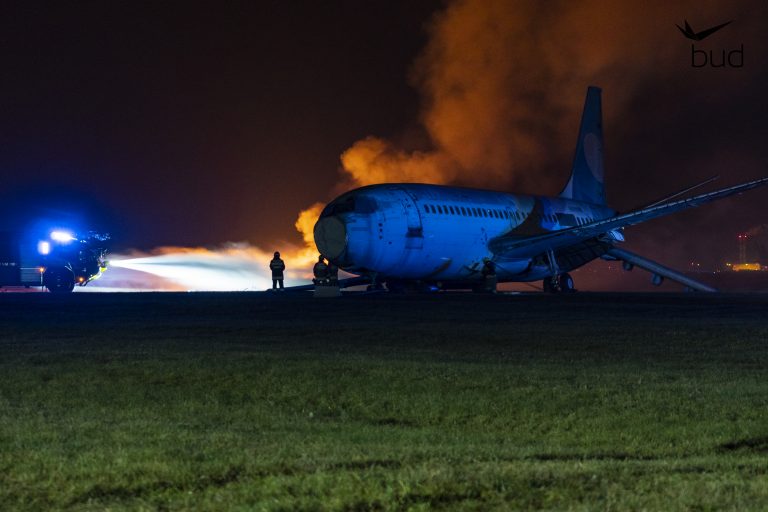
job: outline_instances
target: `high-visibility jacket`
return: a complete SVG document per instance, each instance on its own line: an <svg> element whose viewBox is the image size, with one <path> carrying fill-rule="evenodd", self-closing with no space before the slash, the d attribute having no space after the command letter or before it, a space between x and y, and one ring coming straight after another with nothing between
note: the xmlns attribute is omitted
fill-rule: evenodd
<svg viewBox="0 0 768 512"><path fill-rule="evenodd" d="M285 264L283 260L275 256L271 261L269 266L272 272L273 279L283 279L283 273L285 269Z"/></svg>

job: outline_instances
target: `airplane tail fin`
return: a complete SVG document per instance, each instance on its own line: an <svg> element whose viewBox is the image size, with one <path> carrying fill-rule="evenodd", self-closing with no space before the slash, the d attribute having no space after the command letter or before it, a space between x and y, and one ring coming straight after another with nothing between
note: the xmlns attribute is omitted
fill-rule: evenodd
<svg viewBox="0 0 768 512"><path fill-rule="evenodd" d="M559 196L562 198L571 199L602 205L606 204L604 180L603 149L602 111L601 102L601 88L590 86L588 88L581 121L571 176L567 184Z"/></svg>

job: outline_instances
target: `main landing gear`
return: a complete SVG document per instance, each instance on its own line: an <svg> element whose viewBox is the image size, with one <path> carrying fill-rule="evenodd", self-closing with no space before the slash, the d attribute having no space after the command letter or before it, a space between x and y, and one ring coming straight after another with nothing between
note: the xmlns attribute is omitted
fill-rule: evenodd
<svg viewBox="0 0 768 512"><path fill-rule="evenodd" d="M574 283L573 278L567 273L564 273L546 278L543 281L543 289L545 293L571 293L575 292Z"/></svg>
<svg viewBox="0 0 768 512"><path fill-rule="evenodd" d="M567 273L560 273L555 255L553 250L549 249L546 253L546 261L549 267L552 276L545 278L543 282L543 289L545 293L571 293L575 292L574 283L573 278Z"/></svg>

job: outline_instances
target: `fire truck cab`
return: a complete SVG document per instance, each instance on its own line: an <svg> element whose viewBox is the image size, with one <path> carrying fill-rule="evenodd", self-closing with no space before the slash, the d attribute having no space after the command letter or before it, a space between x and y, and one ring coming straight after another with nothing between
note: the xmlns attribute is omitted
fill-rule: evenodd
<svg viewBox="0 0 768 512"><path fill-rule="evenodd" d="M72 292L75 286L85 286L89 282L99 277L107 268L106 256L107 252L106 243L109 238L108 234L103 235L92 232L83 237L78 237L74 233L63 230L54 230L43 236L18 232L0 232L0 287L43 287L54 293Z"/></svg>

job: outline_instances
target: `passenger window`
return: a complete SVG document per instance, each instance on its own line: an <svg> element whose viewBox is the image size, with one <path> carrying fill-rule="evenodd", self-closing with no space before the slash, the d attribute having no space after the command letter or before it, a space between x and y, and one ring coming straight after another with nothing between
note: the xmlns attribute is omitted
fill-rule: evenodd
<svg viewBox="0 0 768 512"><path fill-rule="evenodd" d="M453 206L449 206L449 207L451 214L454 214L455 215L454 207Z"/></svg>

